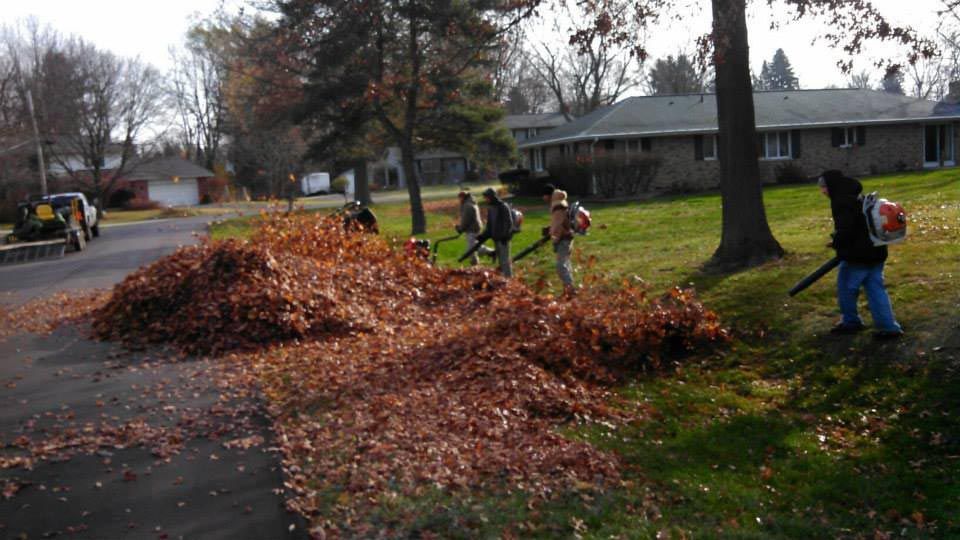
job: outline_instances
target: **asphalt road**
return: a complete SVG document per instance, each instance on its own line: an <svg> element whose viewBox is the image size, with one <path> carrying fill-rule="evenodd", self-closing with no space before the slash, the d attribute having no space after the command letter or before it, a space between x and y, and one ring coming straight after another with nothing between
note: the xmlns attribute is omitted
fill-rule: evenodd
<svg viewBox="0 0 960 540"><path fill-rule="evenodd" d="M129 352L115 344L94 342L68 326L48 335L23 334L0 340L0 520L0 538L121 538L284 539L305 537L304 523L284 510L279 456L271 447L271 436L256 400L221 385L224 363L205 359L169 360L169 355L155 350ZM136 268L198 239L209 218L193 218L109 227L81 253L71 253L62 259L0 267L0 303L9 307L58 292L110 287ZM40 455L30 467L11 466L10 459ZM250 445L232 445L237 440L263 441Z"/></svg>
<svg viewBox="0 0 960 540"><path fill-rule="evenodd" d="M191 244L197 241L197 235L205 234L207 222L213 218L199 217L144 222L105 227L101 231L101 237L91 240L83 252L68 252L64 258L24 264L0 266L0 304L19 304L60 291L108 288L120 281L128 274L139 267L173 251L179 246Z"/></svg>

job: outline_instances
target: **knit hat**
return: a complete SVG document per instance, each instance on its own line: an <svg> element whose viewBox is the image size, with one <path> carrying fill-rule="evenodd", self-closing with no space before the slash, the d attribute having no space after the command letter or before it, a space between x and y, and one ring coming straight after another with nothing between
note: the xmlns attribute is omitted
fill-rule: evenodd
<svg viewBox="0 0 960 540"><path fill-rule="evenodd" d="M495 200L498 199L497 191L492 188L487 188L483 193L483 197L488 197Z"/></svg>
<svg viewBox="0 0 960 540"><path fill-rule="evenodd" d="M548 184L543 185L541 194L544 196L550 196L554 193L553 192L557 190L556 186L550 183L546 183Z"/></svg>

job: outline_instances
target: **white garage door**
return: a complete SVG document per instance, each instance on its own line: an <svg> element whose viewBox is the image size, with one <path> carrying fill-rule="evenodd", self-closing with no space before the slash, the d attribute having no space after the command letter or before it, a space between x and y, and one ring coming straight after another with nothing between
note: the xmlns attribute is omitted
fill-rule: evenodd
<svg viewBox="0 0 960 540"><path fill-rule="evenodd" d="M196 179L182 179L178 182L168 181L150 181L148 184L148 195L149 199L167 206L178 206L197 205L199 202L199 196L198 187Z"/></svg>

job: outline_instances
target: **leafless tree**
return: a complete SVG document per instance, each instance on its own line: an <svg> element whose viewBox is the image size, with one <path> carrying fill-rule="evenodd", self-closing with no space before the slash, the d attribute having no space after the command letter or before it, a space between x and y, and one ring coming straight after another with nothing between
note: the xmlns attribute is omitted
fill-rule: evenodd
<svg viewBox="0 0 960 540"><path fill-rule="evenodd" d="M907 65L905 71L910 94L917 98L938 100L943 97L948 82L941 57L935 56L930 58L919 59L915 63Z"/></svg>
<svg viewBox="0 0 960 540"><path fill-rule="evenodd" d="M212 170L218 157L226 112L224 96L224 75L221 63L212 56L212 52L201 42L193 40L181 51L172 50L171 55L175 66L170 74L168 92L173 101L181 131L183 145L197 162Z"/></svg>
<svg viewBox="0 0 960 540"><path fill-rule="evenodd" d="M50 164L59 169L74 183L101 201L134 162L137 143L150 122L157 119L162 103L161 78L157 70L137 59L125 59L97 48L79 38L62 36L48 27L42 27L35 21L29 20L19 26L3 28L3 50L11 65L13 94L19 102L11 114L26 115L25 97L29 91L33 98L41 137L52 144L47 147Z"/></svg>
<svg viewBox="0 0 960 540"><path fill-rule="evenodd" d="M569 120L615 102L626 92L638 84L636 60L627 48L617 43L609 34L589 27L578 30L579 39L578 44L561 47L541 42L531 53L531 66L541 81L551 90L560 110ZM566 7L571 21L585 21L582 13L578 15L577 8Z"/></svg>
<svg viewBox="0 0 960 540"><path fill-rule="evenodd" d="M78 40L69 47L66 53L76 74L75 100L71 103L75 108L76 130L57 134L52 159L69 177L102 201L104 195L110 192L122 175L130 170L136 156L136 143L149 123L158 117L162 103L162 81L158 70L136 59L123 59ZM107 164L110 155L116 155L115 162Z"/></svg>
<svg viewBox="0 0 960 540"><path fill-rule="evenodd" d="M871 89L873 85L871 80L872 76L868 70L862 70L858 73L852 74L849 78L847 87L854 89Z"/></svg>

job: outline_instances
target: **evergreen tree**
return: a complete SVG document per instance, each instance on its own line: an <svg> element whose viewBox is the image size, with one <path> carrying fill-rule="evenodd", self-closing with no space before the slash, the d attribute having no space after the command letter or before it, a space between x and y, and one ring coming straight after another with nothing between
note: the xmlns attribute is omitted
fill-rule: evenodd
<svg viewBox="0 0 960 540"><path fill-rule="evenodd" d="M770 88L768 82L771 76L770 73L770 69L768 63L764 60L759 77L751 73L752 85L754 90L769 90Z"/></svg>
<svg viewBox="0 0 960 540"><path fill-rule="evenodd" d="M307 59L305 98L299 121L323 131L319 144L344 142L371 128L379 131L386 145L398 146L409 195L413 234L426 233L426 221L415 164L416 151L440 146L457 151L449 143L464 140L447 131L441 140L434 137L448 123L470 125L478 120L487 126L500 120L479 109L467 114L466 107L487 108L478 97L470 74L489 60L491 45L500 32L498 24L508 22L518 7L489 0L466 0L454 3L443 0L410 0L402 3L379 0L274 0L282 15L276 26L282 39L290 43L289 56ZM484 133L488 128L480 126L468 133ZM498 142L502 133L491 138Z"/></svg>
<svg viewBox="0 0 960 540"><path fill-rule="evenodd" d="M506 101L505 106L508 114L514 115L530 113L531 108L527 99L519 85L514 85L509 90Z"/></svg>
<svg viewBox="0 0 960 540"><path fill-rule="evenodd" d="M705 92L706 86L706 74L695 66L693 61L685 54L680 53L676 57L668 56L664 59L658 59L649 71L647 84L650 95L664 95Z"/></svg>
<svg viewBox="0 0 960 540"><path fill-rule="evenodd" d="M903 77L903 72L897 71L888 74L882 79L880 89L885 92L900 95L905 95L904 91L902 87Z"/></svg>
<svg viewBox="0 0 960 540"><path fill-rule="evenodd" d="M774 90L795 90L800 88L799 82L783 49L777 49L770 64L764 63L764 67L766 74L762 71L761 78L764 82L765 89Z"/></svg>

